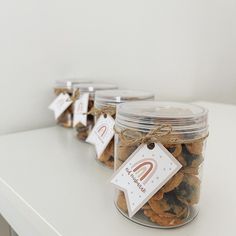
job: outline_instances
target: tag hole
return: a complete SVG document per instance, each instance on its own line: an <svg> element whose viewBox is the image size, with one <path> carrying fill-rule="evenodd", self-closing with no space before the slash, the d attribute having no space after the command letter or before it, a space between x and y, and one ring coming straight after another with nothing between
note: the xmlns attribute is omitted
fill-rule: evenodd
<svg viewBox="0 0 236 236"><path fill-rule="evenodd" d="M104 114L104 118L107 118L107 114Z"/></svg>
<svg viewBox="0 0 236 236"><path fill-rule="evenodd" d="M155 143L151 143L147 145L148 149L150 149L150 150L154 149L155 145Z"/></svg>

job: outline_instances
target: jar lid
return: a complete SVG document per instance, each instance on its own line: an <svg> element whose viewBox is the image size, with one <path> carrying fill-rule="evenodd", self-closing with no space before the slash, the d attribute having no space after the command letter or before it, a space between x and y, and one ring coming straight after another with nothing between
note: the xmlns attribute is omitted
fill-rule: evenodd
<svg viewBox="0 0 236 236"><path fill-rule="evenodd" d="M117 86L113 84L103 83L83 83L79 84L75 84L73 87L73 88L77 88L82 92L87 92L91 94L94 94L96 91L101 90L115 89L119 88Z"/></svg>
<svg viewBox="0 0 236 236"><path fill-rule="evenodd" d="M68 78L70 79L56 80L55 86L60 88L64 88L65 87L70 88L77 84L88 83L92 83L92 81L84 79L76 78Z"/></svg>
<svg viewBox="0 0 236 236"><path fill-rule="evenodd" d="M95 107L99 108L105 106L110 105L114 105L114 106L121 103L130 101L147 100L154 100L154 94L150 92L145 91L133 90L123 90L117 89L119 90L112 90L100 91L96 92L95 97Z"/></svg>
<svg viewBox="0 0 236 236"><path fill-rule="evenodd" d="M134 129L140 131L147 132L163 124L167 124L172 126L172 133L179 134L186 134L193 135L193 137L206 135L208 132L208 113L207 109L197 105L184 103L170 102L143 101L142 101L138 102L132 102L128 103L120 104L117 109L116 119L116 125L121 128L127 128Z"/></svg>

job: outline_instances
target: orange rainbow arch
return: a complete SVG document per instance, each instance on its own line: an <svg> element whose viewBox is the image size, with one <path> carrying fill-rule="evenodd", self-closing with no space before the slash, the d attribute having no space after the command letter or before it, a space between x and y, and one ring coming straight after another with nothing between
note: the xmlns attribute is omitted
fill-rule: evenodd
<svg viewBox="0 0 236 236"><path fill-rule="evenodd" d="M103 137L107 130L107 127L104 125L103 125L98 129L98 133L99 133L101 137Z"/></svg>
<svg viewBox="0 0 236 236"><path fill-rule="evenodd" d="M135 172L135 175L138 176L139 179L145 183L151 178L155 171L157 167L157 164L155 160L151 159L145 159L136 163L132 168L133 168L133 172Z"/></svg>
<svg viewBox="0 0 236 236"><path fill-rule="evenodd" d="M83 111L83 107L82 103L79 103L77 110L78 112L82 112Z"/></svg>

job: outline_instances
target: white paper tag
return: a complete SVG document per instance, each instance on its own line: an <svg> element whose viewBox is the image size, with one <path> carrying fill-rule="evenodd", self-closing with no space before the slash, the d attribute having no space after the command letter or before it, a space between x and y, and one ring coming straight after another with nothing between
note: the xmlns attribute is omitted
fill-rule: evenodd
<svg viewBox="0 0 236 236"><path fill-rule="evenodd" d="M87 113L88 111L89 93L84 93L86 94L82 94L78 100L74 103L74 112L73 127L74 127L79 123L83 124L85 127L87 124L87 115L83 113Z"/></svg>
<svg viewBox="0 0 236 236"><path fill-rule="evenodd" d="M54 100L50 105L48 108L49 108L49 109L54 111L55 119L59 119L58 118L72 103L72 102L69 95L67 93L63 94L65 93L60 93Z"/></svg>
<svg viewBox="0 0 236 236"><path fill-rule="evenodd" d="M119 169L115 173L112 178L111 183L115 185L120 190L124 191L128 209L129 216L131 217L163 186L171 177L175 175L182 166L163 145L159 143L155 143L154 149L149 149L146 144L141 144Z"/></svg>
<svg viewBox="0 0 236 236"><path fill-rule="evenodd" d="M106 117L103 116L105 115L101 115L97 121L94 127L88 137L86 141L89 143L94 144L96 149L97 156L98 160L99 158L102 154L114 135L114 131L113 126L114 128L115 121L110 115L106 115Z"/></svg>

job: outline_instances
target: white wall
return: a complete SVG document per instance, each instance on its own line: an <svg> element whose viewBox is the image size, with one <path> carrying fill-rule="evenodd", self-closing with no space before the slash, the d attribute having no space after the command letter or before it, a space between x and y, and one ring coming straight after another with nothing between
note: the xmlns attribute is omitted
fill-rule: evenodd
<svg viewBox="0 0 236 236"><path fill-rule="evenodd" d="M236 13L236 0L167 0L163 1L153 0L83 0L69 0L65 1L55 0L10 0L1 2L0 13L0 83L1 91L0 96L1 122L0 133L4 133L45 126L53 124L52 114L46 109L52 98L51 88L55 79L75 74L101 81L108 81L117 83L123 87L156 91L160 99L192 100L197 99L236 103Z"/></svg>

